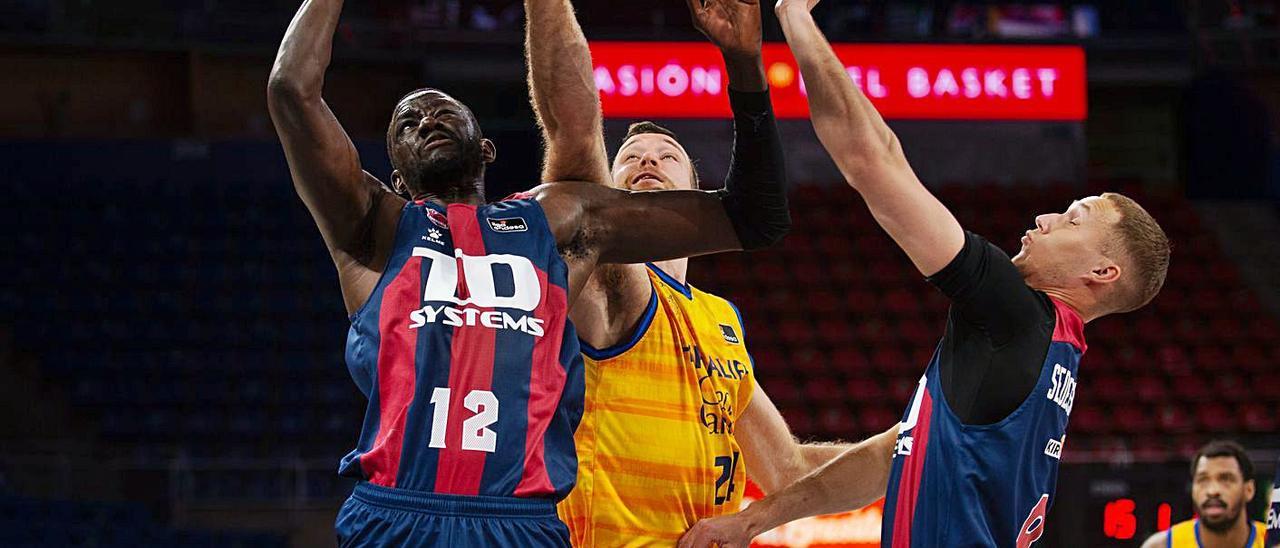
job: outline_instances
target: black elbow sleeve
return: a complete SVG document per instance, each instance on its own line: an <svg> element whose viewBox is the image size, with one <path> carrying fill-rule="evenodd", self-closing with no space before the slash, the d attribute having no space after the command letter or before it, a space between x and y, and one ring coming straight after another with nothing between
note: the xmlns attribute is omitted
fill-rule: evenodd
<svg viewBox="0 0 1280 548"><path fill-rule="evenodd" d="M729 89L729 97L734 116L734 142L733 157L721 198L724 209L735 230L743 249L753 251L779 242L791 227L787 194L785 160L768 92L739 92Z"/></svg>

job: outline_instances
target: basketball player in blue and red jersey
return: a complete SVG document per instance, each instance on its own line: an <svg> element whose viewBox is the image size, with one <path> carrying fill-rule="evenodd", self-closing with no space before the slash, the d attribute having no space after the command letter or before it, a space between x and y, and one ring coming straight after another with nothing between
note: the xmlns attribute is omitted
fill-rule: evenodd
<svg viewBox="0 0 1280 548"><path fill-rule="evenodd" d="M633 193L590 182L554 182L504 202L484 203L484 170L496 153L467 106L439 90L425 89L409 93L395 107L387 135L393 189L412 198L406 201L361 168L354 146L320 95L342 0L305 0L287 31L270 78L268 102L298 193L312 214L333 257L351 324L345 357L353 377L370 402L357 448L341 461L339 473L362 480L338 514L337 537L342 546L567 546L568 533L553 507L575 484L576 465L573 434L583 410L583 370L575 330L567 319L569 309L597 264L639 262L768 245L781 237L789 225L784 189L774 181L737 185L721 192L679 191ZM580 108L600 110L594 93ZM677 234L664 229L675 224L689 227Z"/></svg>
<svg viewBox="0 0 1280 548"><path fill-rule="evenodd" d="M754 535L796 518L857 508L886 496L881 542L884 547L1030 546L1043 535L1075 393L1081 355L1086 351L1083 326L1097 317L1139 309L1157 294L1165 279L1170 251L1167 238L1153 218L1131 199L1110 193L1074 201L1064 212L1039 215L1022 240L1022 249L1013 259L978 235L966 231L915 176L895 135L850 79L809 13L818 0L781 0L775 9L806 82L814 129L850 185L861 194L873 216L926 278L952 300L946 330L899 425L859 444L814 473L734 515L700 522L683 537L682 546L744 546Z"/></svg>
<svg viewBox="0 0 1280 548"><path fill-rule="evenodd" d="M1237 443L1229 441L1213 441L1200 448L1191 463L1191 495L1196 517L1173 525L1170 529L1154 534L1143 543L1144 548L1264 548L1266 525L1249 519L1247 507L1257 493L1253 464L1244 448Z"/></svg>

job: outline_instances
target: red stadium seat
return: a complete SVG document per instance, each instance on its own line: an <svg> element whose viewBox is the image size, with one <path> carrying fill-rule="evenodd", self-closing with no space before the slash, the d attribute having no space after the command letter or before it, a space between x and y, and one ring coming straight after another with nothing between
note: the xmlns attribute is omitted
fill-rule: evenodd
<svg viewBox="0 0 1280 548"><path fill-rule="evenodd" d="M874 370L881 374L896 376L905 372L915 370L919 370L920 366L914 365L902 351L895 347L881 347L874 352L871 359L872 366Z"/></svg>
<svg viewBox="0 0 1280 548"><path fill-rule="evenodd" d="M1232 361L1235 366L1235 371L1246 372L1260 372L1273 368L1277 364L1272 363L1260 346L1256 346L1252 344L1238 344L1232 350Z"/></svg>
<svg viewBox="0 0 1280 548"><path fill-rule="evenodd" d="M827 376L829 373L829 360L826 354L822 352L815 351L811 349L806 349L793 353L791 356L789 364L777 364L773 367L784 367L789 366L794 372L806 377Z"/></svg>
<svg viewBox="0 0 1280 548"><path fill-rule="evenodd" d="M1122 404L1112 408L1112 416L1118 433L1127 434L1139 434L1148 432L1154 429L1153 418L1149 412L1140 406L1129 404Z"/></svg>
<svg viewBox="0 0 1280 548"><path fill-rule="evenodd" d="M815 403L821 406L826 405L843 405L846 400L846 394L840 385L827 378L815 378L809 380L805 385L805 396L811 403Z"/></svg>
<svg viewBox="0 0 1280 548"><path fill-rule="evenodd" d="M781 325L780 332L780 342L794 348L810 346L813 341L813 330L811 324L805 321L797 320L787 320Z"/></svg>
<svg viewBox="0 0 1280 548"><path fill-rule="evenodd" d="M1269 405L1258 403L1251 403L1241 406L1240 411L1243 418L1243 426L1248 431L1261 434L1274 434L1280 424L1280 420L1277 419L1277 413L1280 408L1280 402L1274 402Z"/></svg>
<svg viewBox="0 0 1280 548"><path fill-rule="evenodd" d="M821 343L829 347L836 348L851 345L856 342L854 331L851 325L842 319L838 320L826 320L819 323L817 327L817 340Z"/></svg>
<svg viewBox="0 0 1280 548"><path fill-rule="evenodd" d="M1074 434L1093 435L1108 433L1112 431L1112 424L1098 407L1079 405L1078 401L1070 418L1069 430Z"/></svg>
<svg viewBox="0 0 1280 548"><path fill-rule="evenodd" d="M834 349L830 357L833 369L845 372L850 375L868 375L872 374L869 360L860 347L850 346Z"/></svg>
<svg viewBox="0 0 1280 548"><path fill-rule="evenodd" d="M1210 403L1199 407L1196 411L1196 419L1200 426L1202 431L1212 433L1218 433L1238 430L1240 422L1237 416L1224 405L1215 403Z"/></svg>
<svg viewBox="0 0 1280 548"><path fill-rule="evenodd" d="M1141 403L1151 403L1163 401L1168 397L1168 390L1162 378L1151 376L1143 376L1133 381L1133 393Z"/></svg>
<svg viewBox="0 0 1280 548"><path fill-rule="evenodd" d="M775 405L778 409L788 409L796 407L802 404L803 400L803 392L801 388L794 383L787 380L778 380L769 382L762 382L761 385L765 390L769 398Z"/></svg>
<svg viewBox="0 0 1280 548"><path fill-rule="evenodd" d="M830 317L843 312L842 304L840 298L833 292L824 290L810 291L805 299L807 309L809 313L821 317Z"/></svg>
<svg viewBox="0 0 1280 548"><path fill-rule="evenodd" d="M858 426L854 419L853 414L843 407L832 407L824 410L818 415L818 426L829 436L846 439L854 437L858 430Z"/></svg>
<svg viewBox="0 0 1280 548"><path fill-rule="evenodd" d="M1127 402L1132 399L1132 393L1129 386L1122 377L1111 375L1102 376L1091 382L1092 385L1089 394L1094 397L1105 403L1114 403Z"/></svg>
<svg viewBox="0 0 1280 548"><path fill-rule="evenodd" d="M859 430L865 435L869 435L885 431L891 427L900 420L905 412L905 403L902 410L884 406L864 406L858 418Z"/></svg>
<svg viewBox="0 0 1280 548"><path fill-rule="evenodd" d="M811 436L815 433L814 421L812 416L808 409L804 407L795 407L791 408L786 408L781 410L783 416L791 430L797 436L803 438L807 438Z"/></svg>
<svg viewBox="0 0 1280 548"><path fill-rule="evenodd" d="M1185 403L1197 403L1207 401L1213 398L1220 398L1222 394L1213 394L1213 387L1208 384L1203 376L1187 375L1173 377L1173 395L1179 400Z"/></svg>
<svg viewBox="0 0 1280 548"><path fill-rule="evenodd" d="M1189 375L1192 371L1191 360L1188 358L1186 350L1182 347L1176 344L1166 344L1157 351L1156 359L1159 366L1167 375Z"/></svg>
<svg viewBox="0 0 1280 548"><path fill-rule="evenodd" d="M885 401L888 394L878 381L868 376L862 376L850 379L845 386L845 392L852 402L858 405L865 405L881 403Z"/></svg>
<svg viewBox="0 0 1280 548"><path fill-rule="evenodd" d="M1223 351L1222 347L1216 344L1209 344L1196 347L1192 357L1193 367L1198 374L1206 374L1212 372L1219 372L1231 369L1231 361L1227 354Z"/></svg>
<svg viewBox="0 0 1280 548"><path fill-rule="evenodd" d="M1195 426L1191 418L1181 405L1168 404L1161 406L1156 414L1156 418L1161 430L1167 434L1180 434L1190 432Z"/></svg>
<svg viewBox="0 0 1280 548"><path fill-rule="evenodd" d="M893 377L887 383L887 387L891 401L896 403L905 409L910 402L918 385L918 377L914 379L906 377Z"/></svg>

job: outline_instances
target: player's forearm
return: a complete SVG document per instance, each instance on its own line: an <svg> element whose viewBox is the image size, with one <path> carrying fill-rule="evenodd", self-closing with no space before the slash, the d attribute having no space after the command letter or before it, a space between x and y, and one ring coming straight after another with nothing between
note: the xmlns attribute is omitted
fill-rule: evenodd
<svg viewBox="0 0 1280 548"><path fill-rule="evenodd" d="M810 516L846 511L863 507L884 496L890 471L892 440L896 435L896 428L851 447L807 476L780 491L750 505L742 514L749 524L749 536L753 537L787 522Z"/></svg>
<svg viewBox="0 0 1280 548"><path fill-rule="evenodd" d="M325 72L331 59L333 37L343 5L343 0L305 0L290 24L280 45L270 77L269 95L273 101L287 97L318 97L323 86Z"/></svg>
<svg viewBox="0 0 1280 548"><path fill-rule="evenodd" d="M729 89L745 92L759 92L766 91L768 87L762 56L759 52L752 54L741 54L722 50L722 54L725 64Z"/></svg>
<svg viewBox="0 0 1280 548"><path fill-rule="evenodd" d="M853 444L801 444L794 440L790 445L789 450L772 447L766 455L757 455L746 452L744 446L744 456L748 457L747 461L748 469L752 471L753 479L766 495L777 492L810 474L854 446Z"/></svg>
<svg viewBox="0 0 1280 548"><path fill-rule="evenodd" d="M526 47L529 87L534 110L549 146L554 147L560 145L562 141L602 132L599 96L594 82L590 54L586 38L576 20L569 0L526 0Z"/></svg>
<svg viewBox="0 0 1280 548"><path fill-rule="evenodd" d="M725 208L744 249L755 249L774 244L785 235L791 226L786 190L787 186L785 160L768 91L751 92L735 91L731 89L729 95L734 117L734 149L723 196Z"/></svg>
<svg viewBox="0 0 1280 548"><path fill-rule="evenodd" d="M788 43L797 61L806 84L813 126L820 140L849 182L856 187L866 178L858 176L866 169L873 169L879 164L896 161L901 154L896 137L867 98L852 82L843 64L837 57L802 2L780 11L778 15Z"/></svg>
<svg viewBox="0 0 1280 548"><path fill-rule="evenodd" d="M856 444L844 443L813 443L800 445L800 453L806 468L805 473L806 475L841 455L848 450L854 447Z"/></svg>

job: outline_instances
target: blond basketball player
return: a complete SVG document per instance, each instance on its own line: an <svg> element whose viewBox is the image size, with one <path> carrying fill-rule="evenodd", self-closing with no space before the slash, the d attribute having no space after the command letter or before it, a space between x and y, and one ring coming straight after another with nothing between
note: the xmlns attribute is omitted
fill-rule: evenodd
<svg viewBox="0 0 1280 548"><path fill-rule="evenodd" d="M658 263L597 270L572 314L586 357L586 412L575 436L579 459L578 486L558 507L576 546L670 545L698 519L739 511L746 473L767 492L777 490L838 455L845 445L801 445L793 438L774 405L757 385L740 314L730 302L686 283L687 258ZM674 133L650 122L633 124L609 168L598 153L605 147L598 114L578 106L595 94L587 45L565 0L555 9L540 10L528 2L529 86L547 144L543 180L612 180L615 187L631 190L698 189L699 182L691 160ZM760 55L760 14L758 4L729 0L690 4L697 26L722 50L729 79L729 96L734 115L735 145L729 180L782 180L784 167ZM678 222L665 227L675 233L692 227Z"/></svg>

